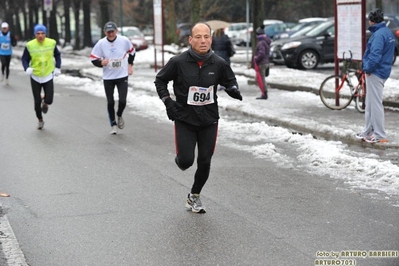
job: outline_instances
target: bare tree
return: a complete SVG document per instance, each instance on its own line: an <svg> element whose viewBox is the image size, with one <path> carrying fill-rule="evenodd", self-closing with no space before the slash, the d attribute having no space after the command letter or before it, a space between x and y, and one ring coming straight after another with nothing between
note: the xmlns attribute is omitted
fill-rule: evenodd
<svg viewBox="0 0 399 266"><path fill-rule="evenodd" d="M105 25L109 20L110 22L110 18L109 7L110 9L109 2L106 0L99 0L99 5L101 16L101 26ZM102 36L104 36L104 33L102 33Z"/></svg>
<svg viewBox="0 0 399 266"><path fill-rule="evenodd" d="M90 6L91 4L91 0L84 0L83 3L83 23L84 27L83 28L84 32L83 37L83 45L86 47L92 47L93 45L91 33L91 10Z"/></svg>
<svg viewBox="0 0 399 266"><path fill-rule="evenodd" d="M71 27L70 23L71 23L69 10L71 6L71 0L63 0L64 12L64 27L65 33L64 40L65 38L65 43L70 43L71 41Z"/></svg>
<svg viewBox="0 0 399 266"><path fill-rule="evenodd" d="M81 0L73 0L73 4L75 23L75 30L74 37L75 41L74 46L74 50L79 50L81 46L80 45L80 38L81 40L80 33L80 16L79 16L81 4Z"/></svg>

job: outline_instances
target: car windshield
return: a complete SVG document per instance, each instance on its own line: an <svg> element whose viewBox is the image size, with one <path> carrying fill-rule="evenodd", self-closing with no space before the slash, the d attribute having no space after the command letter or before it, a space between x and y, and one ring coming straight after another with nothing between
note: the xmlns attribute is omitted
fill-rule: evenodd
<svg viewBox="0 0 399 266"><path fill-rule="evenodd" d="M124 30L123 33L124 36L130 36L128 37L137 36L142 36L141 32L137 29L126 29L128 30Z"/></svg>
<svg viewBox="0 0 399 266"><path fill-rule="evenodd" d="M307 26L306 26L296 32L291 35L291 37L303 36L304 35L315 27L317 25L309 25Z"/></svg>
<svg viewBox="0 0 399 266"><path fill-rule="evenodd" d="M306 36L313 37L318 36L324 31L333 25L333 21L330 21L323 23L317 26L305 34Z"/></svg>

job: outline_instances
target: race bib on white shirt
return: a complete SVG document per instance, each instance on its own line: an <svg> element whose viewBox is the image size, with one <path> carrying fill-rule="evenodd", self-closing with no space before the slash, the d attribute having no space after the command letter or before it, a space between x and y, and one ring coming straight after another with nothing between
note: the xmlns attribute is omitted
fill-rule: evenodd
<svg viewBox="0 0 399 266"><path fill-rule="evenodd" d="M189 87L189 91L187 100L187 104L192 105L201 106L210 104L214 103L214 98L213 85L208 88L194 86L190 86L192 87Z"/></svg>
<svg viewBox="0 0 399 266"><path fill-rule="evenodd" d="M108 67L111 69L117 69L122 67L122 60L124 59L109 59Z"/></svg>
<svg viewBox="0 0 399 266"><path fill-rule="evenodd" d="M4 50L9 50L10 48L10 44L8 43L1 43L1 49Z"/></svg>

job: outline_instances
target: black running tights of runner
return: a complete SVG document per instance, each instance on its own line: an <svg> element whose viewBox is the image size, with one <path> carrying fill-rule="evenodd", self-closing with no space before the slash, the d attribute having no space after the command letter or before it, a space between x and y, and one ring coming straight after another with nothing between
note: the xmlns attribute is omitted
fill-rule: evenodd
<svg viewBox="0 0 399 266"><path fill-rule="evenodd" d="M4 76L4 72L6 75L6 79L8 79L10 71L10 66L11 56L7 56L3 55L4 56L0 56L2 66L1 67L1 72Z"/></svg>
<svg viewBox="0 0 399 266"><path fill-rule="evenodd" d="M208 178L210 171L211 159L214 153L216 143L218 128L218 124L216 123L212 125L204 127L198 126L193 126L180 121L175 121L175 129L176 163L180 169L185 170L192 166L194 162L196 144L198 144L198 148L197 169L195 173L193 185L191 189L191 193L196 194L200 193Z"/></svg>
<svg viewBox="0 0 399 266"><path fill-rule="evenodd" d="M54 86L53 79L45 83L40 83L36 81L31 78L31 83L32 91L34 99L34 108L38 119L42 119L42 115L41 106L42 98L41 93L42 87L44 91L44 102L49 105L52 104L53 100L54 92Z"/></svg>
<svg viewBox="0 0 399 266"><path fill-rule="evenodd" d="M116 125L115 116L115 111L114 107L115 105L114 94L114 90L115 86L117 86L119 98L118 103L117 117L121 117L126 106L126 101L128 89L128 79L129 78L125 77L123 78L112 80L104 80L103 82L107 99L107 107L109 118L110 124L111 126Z"/></svg>

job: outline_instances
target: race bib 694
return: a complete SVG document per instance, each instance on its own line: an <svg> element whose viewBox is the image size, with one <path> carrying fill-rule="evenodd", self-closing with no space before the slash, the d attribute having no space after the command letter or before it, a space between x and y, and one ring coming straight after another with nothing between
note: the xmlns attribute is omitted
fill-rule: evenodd
<svg viewBox="0 0 399 266"><path fill-rule="evenodd" d="M214 103L214 98L213 85L208 88L201 87L195 86L190 86L188 95L187 100L187 104L192 105L198 105L196 106L206 105Z"/></svg>

